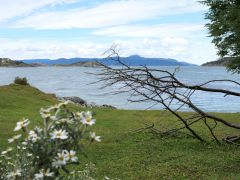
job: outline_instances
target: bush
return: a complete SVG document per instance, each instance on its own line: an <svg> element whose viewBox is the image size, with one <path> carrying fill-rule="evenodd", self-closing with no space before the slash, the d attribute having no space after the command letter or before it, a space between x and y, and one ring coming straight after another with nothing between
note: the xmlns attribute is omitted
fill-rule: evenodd
<svg viewBox="0 0 240 180"><path fill-rule="evenodd" d="M70 172L68 168L70 166L79 165L78 154L83 153L83 147L95 142L101 141L101 137L90 131L90 127L94 124L96 120L92 118L91 112L72 112L66 108L67 101L45 109L40 109L40 114L43 120L41 127L36 127L31 130L28 128L29 120L27 119L23 119L16 124L14 131L19 132L7 141L13 145L6 150L1 152L0 157L0 179L62 179L66 176L77 176L82 177L89 174L89 173L79 171L77 174L74 172Z"/></svg>
<svg viewBox="0 0 240 180"><path fill-rule="evenodd" d="M28 81L26 77L20 78L21 77L16 77L14 81L15 84L24 85L29 85Z"/></svg>

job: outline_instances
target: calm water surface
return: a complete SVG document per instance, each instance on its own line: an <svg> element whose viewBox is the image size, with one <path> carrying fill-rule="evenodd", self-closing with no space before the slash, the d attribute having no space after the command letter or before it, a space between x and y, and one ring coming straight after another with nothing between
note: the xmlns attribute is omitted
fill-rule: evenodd
<svg viewBox="0 0 240 180"><path fill-rule="evenodd" d="M0 68L0 85L6 85L12 82L16 76L23 77L27 77L31 85L32 85L47 93L54 93L58 96L78 96L90 102L94 102L98 104L109 104L122 109L147 109L152 103L131 103L127 101L129 94L124 94L112 95L109 93L119 90L119 86L115 86L104 89L99 89L103 84L88 84L97 80L96 76L87 74L86 72L94 73L100 70L96 68L72 67L36 67L34 68ZM226 72L225 68L219 67L181 67L177 75L182 81L194 84L199 84L214 79L231 79L240 82L240 75L233 75L230 73ZM204 110L208 111L225 112L240 112L240 98L233 97L229 96L225 97L221 94L206 93L200 92L192 97L193 102ZM229 83L216 83L212 86L219 88L238 91L240 92L240 87ZM164 69L172 71L176 68L173 67L154 67L157 68ZM151 108L154 109L158 109L162 108L159 104ZM186 106L184 110L189 110Z"/></svg>

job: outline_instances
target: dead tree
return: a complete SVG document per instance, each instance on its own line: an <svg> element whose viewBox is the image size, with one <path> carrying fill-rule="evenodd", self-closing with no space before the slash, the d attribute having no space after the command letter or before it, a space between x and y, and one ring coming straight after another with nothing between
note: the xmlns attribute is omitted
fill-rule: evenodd
<svg viewBox="0 0 240 180"><path fill-rule="evenodd" d="M102 64L102 71L96 75L100 76L100 81L105 83L105 86L111 86L115 84L121 84L123 91L117 93L131 92L131 102L137 102L150 101L154 103L160 103L163 107L177 118L180 122L177 126L172 128L165 133L175 132L187 129L190 134L202 142L207 140L192 127L198 123L202 123L207 130L211 135L211 136L216 142L221 143L223 139L225 142L236 143L240 140L240 134L229 137L220 138L215 135L215 129L219 123L227 127L235 129L240 131L240 123L238 124L204 111L192 102L191 98L193 94L199 91L215 93L220 93L226 96L231 96L240 97L240 92L215 88L211 88L208 86L215 82L225 82L232 83L240 87L240 83L232 80L213 80L197 85L193 85L187 84L179 80L176 76L176 71L172 73L168 71L164 70L148 68L147 66L133 67L127 65L122 62L116 49L116 47L112 47L107 51L109 60L110 58L122 66L117 68L108 66ZM186 115L180 112L184 106L188 106L193 113ZM178 107L173 108L172 103L178 104Z"/></svg>

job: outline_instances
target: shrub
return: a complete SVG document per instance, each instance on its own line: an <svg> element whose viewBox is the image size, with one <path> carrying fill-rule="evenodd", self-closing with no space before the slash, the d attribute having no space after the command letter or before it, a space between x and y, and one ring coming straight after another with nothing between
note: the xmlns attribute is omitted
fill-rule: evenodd
<svg viewBox="0 0 240 180"><path fill-rule="evenodd" d="M15 84L24 85L29 85L28 81L26 77L20 78L21 77L16 77L14 81Z"/></svg>
<svg viewBox="0 0 240 180"><path fill-rule="evenodd" d="M64 178L65 175L71 176L72 172L68 171L68 166L78 165L78 156L82 151L83 145L88 145L96 141L101 141L100 136L96 136L96 133L90 131L90 127L95 123L95 119L92 118L91 112L72 112L66 108L67 101L48 108L43 108L40 110L40 114L43 120L42 123L42 127L36 127L30 131L28 127L30 121L27 119L23 119L17 123L14 129L15 132L20 132L8 140L9 143L14 145L6 150L1 152L0 159L0 179L59 179ZM79 176L83 176L81 172Z"/></svg>

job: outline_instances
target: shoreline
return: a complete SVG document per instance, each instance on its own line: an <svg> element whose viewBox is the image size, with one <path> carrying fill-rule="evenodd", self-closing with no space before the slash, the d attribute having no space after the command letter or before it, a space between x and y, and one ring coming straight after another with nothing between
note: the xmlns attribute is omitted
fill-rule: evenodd
<svg viewBox="0 0 240 180"><path fill-rule="evenodd" d="M89 102L88 100L84 99L79 96L60 96L55 93L48 92L44 92L44 91L36 87L30 85L31 88L37 89L41 92L45 94L54 96L58 102L64 99L65 98L66 100L70 98L76 99L72 101L72 103L78 106L85 108L105 108L121 110L126 111L165 111L164 109L158 108L148 109L148 107L144 108L123 108L107 103L99 104L95 102ZM238 111L206 111L206 110L204 111L208 113L225 114L240 114L240 112ZM195 113L192 111L186 110L182 110L177 112L184 113ZM11 83L13 84L1 85L0 84L0 88L13 85L16 85L16 84ZM22 86L20 85L18 85L18 86ZM136 105L137 107L137 102Z"/></svg>

